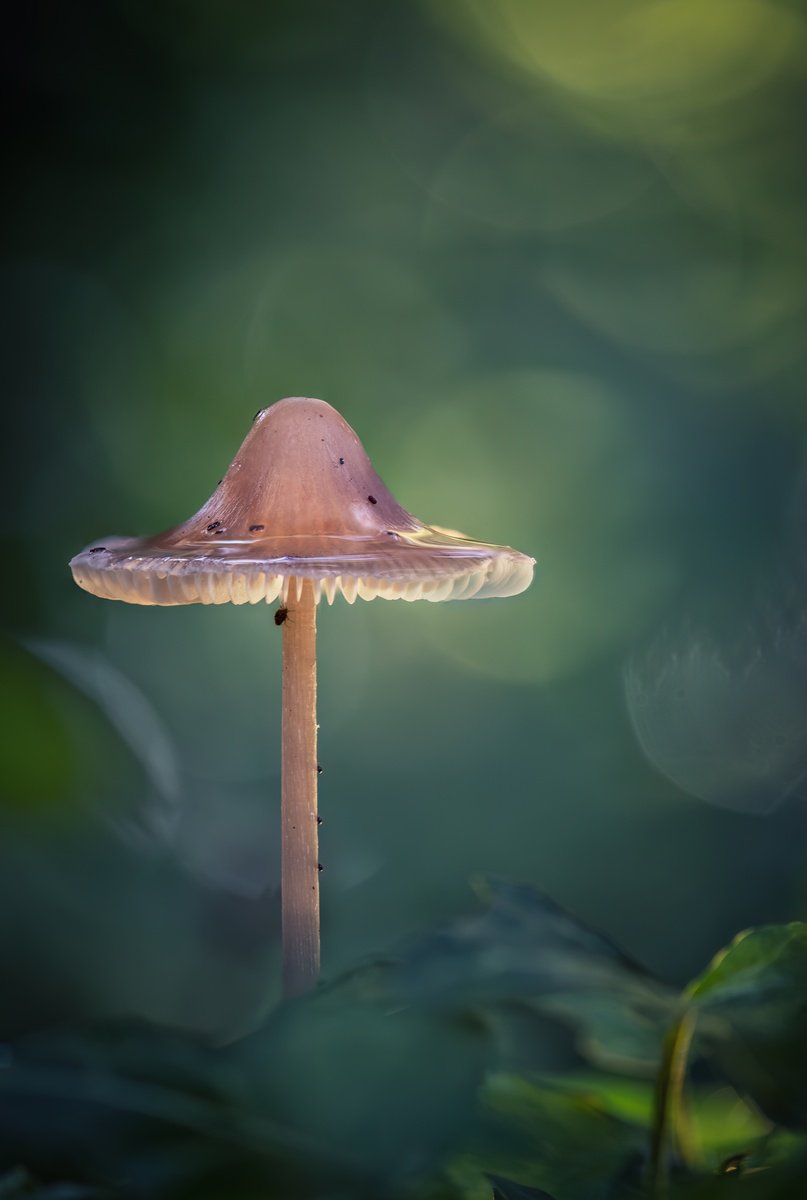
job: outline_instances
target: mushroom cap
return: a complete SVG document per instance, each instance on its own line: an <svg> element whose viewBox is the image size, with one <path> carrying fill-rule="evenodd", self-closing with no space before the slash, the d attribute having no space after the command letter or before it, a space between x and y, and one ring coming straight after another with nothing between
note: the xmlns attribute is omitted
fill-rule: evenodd
<svg viewBox="0 0 807 1200"><path fill-rule="evenodd" d="M98 596L140 604L159 605L275 602L300 593L304 579L312 580L317 602L323 594L330 604L338 591L351 603L358 597L432 601L515 595L532 581L534 559L512 549L471 540L456 531L425 525L400 506L376 473L356 433L333 407L318 399L293 396L260 411L230 467L209 500L193 517L165 532L147 538L109 538L86 547L69 563L77 585Z"/></svg>

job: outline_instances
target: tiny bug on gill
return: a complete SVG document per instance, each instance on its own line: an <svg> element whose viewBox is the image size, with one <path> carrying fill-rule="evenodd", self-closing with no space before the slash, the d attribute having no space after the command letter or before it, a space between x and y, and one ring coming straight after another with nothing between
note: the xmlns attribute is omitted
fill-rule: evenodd
<svg viewBox="0 0 807 1200"><path fill-rule="evenodd" d="M279 626L283 624L288 616L288 607L281 607L274 614L274 623Z"/></svg>

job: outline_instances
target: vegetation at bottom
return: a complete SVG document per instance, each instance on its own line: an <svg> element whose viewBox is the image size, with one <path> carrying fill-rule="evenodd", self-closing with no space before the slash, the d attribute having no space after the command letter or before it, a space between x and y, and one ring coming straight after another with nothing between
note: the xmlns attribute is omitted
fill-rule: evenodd
<svg viewBox="0 0 807 1200"><path fill-rule="evenodd" d="M426 932L388 955L369 960L271 1013L262 1026L231 1044L214 1046L173 1030L126 1022L40 1032L3 1046L0 1067L0 1194L3 1200L69 1200L154 1197L175 1200L348 1200L642 1200L796 1200L807 1182L807 924L762 927L741 933L680 995L531 886L485 879L477 884L483 908Z"/></svg>

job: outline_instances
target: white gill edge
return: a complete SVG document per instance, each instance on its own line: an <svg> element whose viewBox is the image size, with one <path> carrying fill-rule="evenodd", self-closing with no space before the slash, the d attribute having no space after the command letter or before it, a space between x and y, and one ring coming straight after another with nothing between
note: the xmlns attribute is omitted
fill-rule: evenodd
<svg viewBox="0 0 807 1200"><path fill-rule="evenodd" d="M134 559L123 568L99 568L81 563L74 567L74 578L79 585L98 596L148 605L272 603L279 600L286 605L290 596L299 598L305 577L273 574L257 571L229 575L222 572L195 571L185 562L170 564L168 571L148 571L145 559ZM394 580L371 577L330 576L313 581L316 603L324 596L330 606L339 592L350 605L358 598L369 600L379 597L409 601L422 600L437 602L452 599L469 599L476 595L512 595L526 589L532 577L533 565L530 559L498 556L470 571L444 579L419 581Z"/></svg>

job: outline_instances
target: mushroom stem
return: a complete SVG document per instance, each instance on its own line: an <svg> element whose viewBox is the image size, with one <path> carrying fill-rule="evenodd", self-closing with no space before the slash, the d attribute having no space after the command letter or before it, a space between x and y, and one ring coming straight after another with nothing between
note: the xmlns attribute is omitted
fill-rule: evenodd
<svg viewBox="0 0 807 1200"><path fill-rule="evenodd" d="M316 986L320 960L317 792L316 647L316 604L312 581L294 579L290 583L286 617L282 627L282 746L281 859L282 951L283 993L285 997L295 996Z"/></svg>

